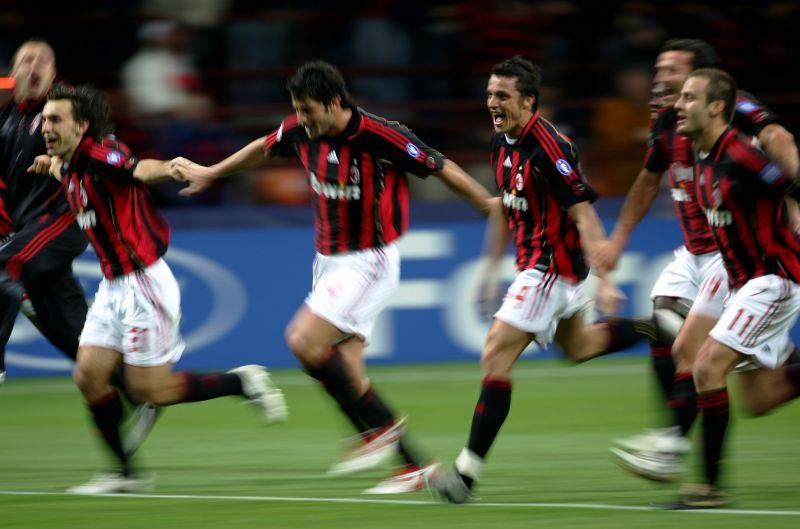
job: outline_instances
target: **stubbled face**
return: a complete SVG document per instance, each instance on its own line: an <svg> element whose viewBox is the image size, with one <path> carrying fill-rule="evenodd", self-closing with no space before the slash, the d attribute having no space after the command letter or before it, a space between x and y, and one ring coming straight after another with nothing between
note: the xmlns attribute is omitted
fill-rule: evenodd
<svg viewBox="0 0 800 529"><path fill-rule="evenodd" d="M505 134L512 138L519 137L525 126L532 117L532 109L535 100L535 96L524 96L517 90L517 77L503 77L492 75L488 81L487 90L487 105L495 132Z"/></svg>
<svg viewBox="0 0 800 529"><path fill-rule="evenodd" d="M42 112L42 131L48 156L59 156L66 160L70 158L79 144L88 125L84 122L75 122L71 100L61 99L63 100L51 100L46 103Z"/></svg>
<svg viewBox="0 0 800 529"><path fill-rule="evenodd" d="M659 85L663 85L665 91L664 96L664 103L668 106L674 105L678 98L681 90L693 69L694 53L687 51L666 51L658 55L655 66L656 73L654 79L654 84Z"/></svg>
<svg viewBox="0 0 800 529"><path fill-rule="evenodd" d="M49 90L56 75L55 58L52 48L44 43L30 42L21 46L17 51L11 73L16 82L15 95L18 100L38 100L45 96Z"/></svg>
<svg viewBox="0 0 800 529"><path fill-rule="evenodd" d="M699 137L708 125L712 115L712 105L708 103L707 98L708 79L700 77L691 77L686 82L681 90L679 98L675 105L678 117L676 132L695 138Z"/></svg>
<svg viewBox="0 0 800 529"><path fill-rule="evenodd" d="M667 93L667 89L663 83L657 83L652 86L651 91L649 104L650 114L652 119L655 120L659 110L667 107L665 100Z"/></svg>
<svg viewBox="0 0 800 529"><path fill-rule="evenodd" d="M292 97L292 105L295 110L300 125L304 127L309 138L313 139L323 136L330 136L335 135L335 108L338 104L336 99L327 107L322 103L313 99L307 98L299 100Z"/></svg>

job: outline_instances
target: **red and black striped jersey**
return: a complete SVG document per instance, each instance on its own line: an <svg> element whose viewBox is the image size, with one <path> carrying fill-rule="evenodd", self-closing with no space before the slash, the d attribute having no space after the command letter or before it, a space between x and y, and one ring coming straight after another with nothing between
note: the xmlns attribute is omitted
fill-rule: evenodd
<svg viewBox="0 0 800 529"><path fill-rule="evenodd" d="M491 165L498 189L501 195L510 231L516 247L516 264L519 271L534 268L550 274L558 275L571 282L583 281L589 272L585 261L578 229L566 209L577 203L594 200L595 195L581 174L577 149L572 141L536 112L517 140L511 141L503 134L495 134L492 140Z"/></svg>
<svg viewBox="0 0 800 529"><path fill-rule="evenodd" d="M696 170L698 201L711 228L714 239L721 252L729 277L731 288L739 288L752 278L770 274L778 274L800 284L800 243L789 222L784 199L785 193L796 190L797 185L792 178L785 176L779 166L772 162L759 150L753 146L750 138L741 134L735 129L729 127L706 156L699 155Z"/></svg>
<svg viewBox="0 0 800 529"><path fill-rule="evenodd" d="M693 171L694 158L693 143L688 137L678 134L676 130L677 114L673 106L661 110L651 129L644 166L647 170L658 173L668 172L672 198L683 236L684 244L689 251L696 255L717 251L711 232L703 213L697 204ZM739 92L733 122L733 126L748 135L757 136L764 127L777 121L776 116L768 109L755 100L750 94Z"/></svg>
<svg viewBox="0 0 800 529"><path fill-rule="evenodd" d="M91 138L84 138L69 163L64 165L62 182L70 208L74 211L78 224L86 233L99 259L104 277L113 278L147 267L157 261L167 251L170 232L169 225L154 205L146 184L134 178L133 173L139 161L126 145L111 137L105 137L99 142Z"/></svg>
<svg viewBox="0 0 800 529"><path fill-rule="evenodd" d="M426 145L404 126L353 107L351 119L343 132L337 136L310 139L294 115L285 118L280 127L266 137L264 148L271 154L298 158L305 169L311 194L315 219L315 245L318 252L327 255L383 246L395 240L408 229L409 195L406 172L423 177L443 168L444 158L440 153Z"/></svg>

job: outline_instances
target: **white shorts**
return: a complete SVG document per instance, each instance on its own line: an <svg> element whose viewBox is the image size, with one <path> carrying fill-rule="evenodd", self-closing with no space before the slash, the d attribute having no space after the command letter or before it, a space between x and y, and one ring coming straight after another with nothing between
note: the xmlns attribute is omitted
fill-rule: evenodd
<svg viewBox="0 0 800 529"><path fill-rule="evenodd" d="M494 317L516 328L536 335L535 342L541 349L553 342L559 321L573 316L588 307L588 300L583 293L583 283L573 284L556 276L532 269L520 272L507 291L500 309L495 313Z"/></svg>
<svg viewBox="0 0 800 529"><path fill-rule="evenodd" d="M111 280L105 278L101 281L93 303L89 310L80 339L81 346L98 346L122 352L126 364L143 367L158 366L177 361L181 357L185 344L179 332L180 308L180 290L171 270L162 258L144 270L139 270Z"/></svg>
<svg viewBox="0 0 800 529"><path fill-rule="evenodd" d="M690 313L700 315L715 320L719 319L723 312L725 303L729 295L729 277L727 271L721 258L720 258L715 266L709 270L691 307Z"/></svg>
<svg viewBox="0 0 800 529"><path fill-rule="evenodd" d="M684 299L694 302L697 298L705 279L719 273L720 269L724 270L720 253L715 252L699 255L695 255L689 252L684 245L674 250L674 258L661 273L651 291L651 299L658 297L671 297ZM704 305L701 309L704 315L717 317L721 314L726 292L719 296L714 296L702 302Z"/></svg>
<svg viewBox="0 0 800 529"><path fill-rule="evenodd" d="M398 287L400 278L400 255L396 245L390 244L383 247L332 255L315 254L312 291L307 296L305 302L313 313L326 320L345 333L357 335L365 340L369 339L377 316L386 306Z"/></svg>
<svg viewBox="0 0 800 529"><path fill-rule="evenodd" d="M710 337L744 355L749 356L751 361L763 367L774 369L784 363L793 349L790 345L789 331L795 323L800 312L800 286L789 280L775 275L766 275L751 280L729 296L722 316L709 334Z"/></svg>

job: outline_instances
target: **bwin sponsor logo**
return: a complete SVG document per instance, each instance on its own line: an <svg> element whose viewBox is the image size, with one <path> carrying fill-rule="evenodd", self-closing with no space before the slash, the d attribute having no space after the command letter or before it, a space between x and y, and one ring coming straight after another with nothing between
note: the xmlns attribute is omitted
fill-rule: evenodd
<svg viewBox="0 0 800 529"><path fill-rule="evenodd" d="M97 222L96 214L94 210L88 210L76 214L76 221L79 227L83 230L87 230L96 226Z"/></svg>
<svg viewBox="0 0 800 529"><path fill-rule="evenodd" d="M689 196L686 190L681 188L672 188L671 193L672 199L677 202L685 202L689 201Z"/></svg>
<svg viewBox="0 0 800 529"><path fill-rule="evenodd" d="M522 211L528 211L529 207L527 199L523 197L516 196L507 192L504 192L503 197L503 203L505 207L515 210Z"/></svg>
<svg viewBox="0 0 800 529"><path fill-rule="evenodd" d="M733 224L733 218L731 212L726 210L716 210L706 209L705 211L708 222L710 226L727 226Z"/></svg>
<svg viewBox="0 0 800 529"><path fill-rule="evenodd" d="M355 185L341 185L324 182L320 182L317 178L315 173L311 171L310 176L311 187L315 194L324 196L330 199L339 200L344 200L348 201L361 199L361 191L359 186Z"/></svg>

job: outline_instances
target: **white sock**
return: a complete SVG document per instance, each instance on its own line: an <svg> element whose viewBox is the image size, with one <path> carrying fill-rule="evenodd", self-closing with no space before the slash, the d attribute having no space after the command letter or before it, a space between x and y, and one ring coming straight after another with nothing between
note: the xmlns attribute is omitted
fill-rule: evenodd
<svg viewBox="0 0 800 529"><path fill-rule="evenodd" d="M458 456L455 462L455 466L457 470L461 475L466 476L476 481L478 481L484 465L484 460L472 451L465 447Z"/></svg>

